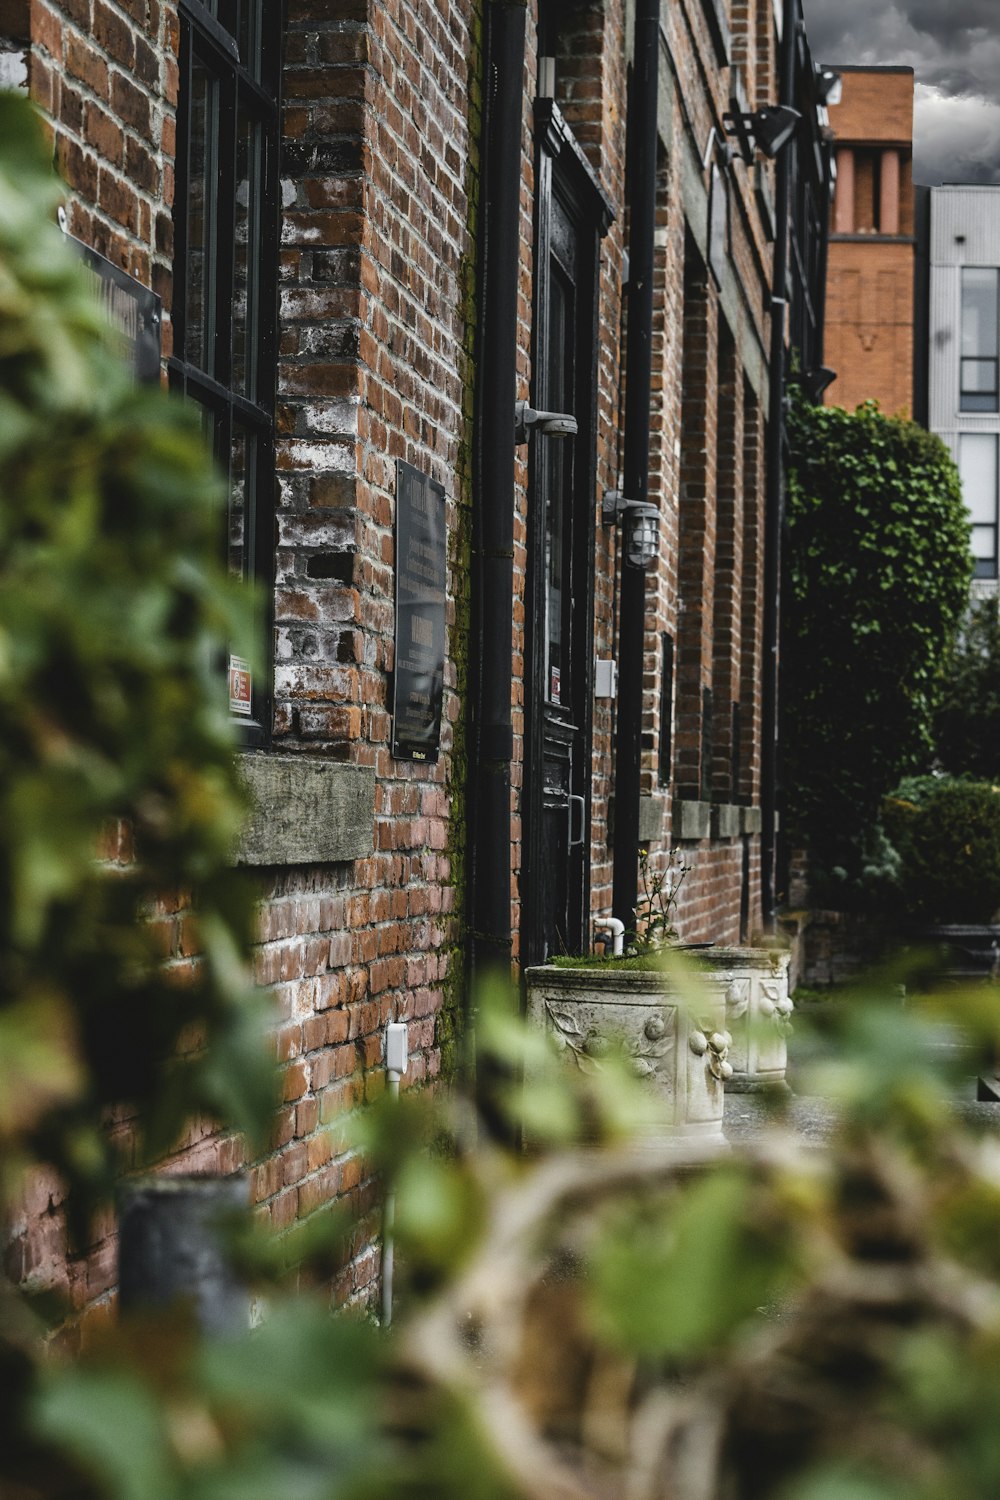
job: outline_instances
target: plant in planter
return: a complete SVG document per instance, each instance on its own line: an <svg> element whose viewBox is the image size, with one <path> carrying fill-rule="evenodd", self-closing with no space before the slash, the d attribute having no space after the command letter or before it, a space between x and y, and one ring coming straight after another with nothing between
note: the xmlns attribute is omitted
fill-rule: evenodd
<svg viewBox="0 0 1000 1500"><path fill-rule="evenodd" d="M723 1076L727 1087L734 1092L750 1092L771 1088L786 1089L787 1043L793 1008L788 992L789 954L773 948L755 947L718 948L713 945L704 957L710 974L725 987L726 1017L724 1032L728 1048ZM679 940L674 920L680 888L690 870L674 850L665 871L652 872L645 850L639 855L642 892L637 909L637 934L633 951L648 954Z"/></svg>
<svg viewBox="0 0 1000 1500"><path fill-rule="evenodd" d="M544 1029L575 1067L586 1073L600 1070L612 1056L624 1057L630 1069L659 1100L667 1141L698 1142L711 1149L725 1144L722 1127L724 1085L733 1072L728 1053L732 1038L726 1029L725 992L721 980L711 972L699 971L677 952L673 915L686 869L673 855L665 871L652 873L645 855L641 860L642 895L637 908L637 929L624 956L598 955L560 959L525 971L528 1018Z"/></svg>

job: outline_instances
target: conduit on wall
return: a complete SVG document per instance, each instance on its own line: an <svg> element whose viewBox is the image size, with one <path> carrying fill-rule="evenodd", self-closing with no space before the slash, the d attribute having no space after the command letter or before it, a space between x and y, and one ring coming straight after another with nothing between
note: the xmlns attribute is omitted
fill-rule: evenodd
<svg viewBox="0 0 1000 1500"><path fill-rule="evenodd" d="M510 877L512 720L511 681L515 459L514 430L518 340L517 297L521 254L520 233L521 149L524 100L525 4L490 0L484 15L484 71L477 298L479 313L474 431L468 808L468 961L473 987L491 973L510 979L512 942Z"/></svg>

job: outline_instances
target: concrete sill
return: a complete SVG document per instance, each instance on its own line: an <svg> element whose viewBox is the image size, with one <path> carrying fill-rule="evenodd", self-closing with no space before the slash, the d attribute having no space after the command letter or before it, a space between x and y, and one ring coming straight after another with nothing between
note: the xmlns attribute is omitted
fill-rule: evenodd
<svg viewBox="0 0 1000 1500"><path fill-rule="evenodd" d="M253 866L300 865L351 861L371 853L374 846L375 772L371 769L317 758L278 753L244 753L237 757L240 774L251 794L254 810L235 851L235 863Z"/></svg>

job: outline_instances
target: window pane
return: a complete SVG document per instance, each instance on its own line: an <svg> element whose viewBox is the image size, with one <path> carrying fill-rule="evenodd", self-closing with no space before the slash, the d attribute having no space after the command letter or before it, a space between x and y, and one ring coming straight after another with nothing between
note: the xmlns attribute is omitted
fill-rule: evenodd
<svg viewBox="0 0 1000 1500"><path fill-rule="evenodd" d="M239 17L238 40L241 63L256 80L260 77L262 19L262 0L239 0Z"/></svg>
<svg viewBox="0 0 1000 1500"><path fill-rule="evenodd" d="M996 360L964 358L962 362L962 393L980 392L994 394L997 390L997 372L998 364Z"/></svg>
<svg viewBox="0 0 1000 1500"><path fill-rule="evenodd" d="M185 308L184 356L188 361L209 374L214 374L215 318L215 227L214 216L216 203L218 86L199 59L194 58L192 64L190 126L186 215L187 243L187 264L184 288Z"/></svg>
<svg viewBox="0 0 1000 1500"><path fill-rule="evenodd" d="M254 547L255 491L256 469L256 436L240 424L234 424L233 443L231 461L227 538L229 571L233 576L245 579L253 577L255 564Z"/></svg>
<svg viewBox="0 0 1000 1500"><path fill-rule="evenodd" d="M978 578L995 578L997 574L997 531L995 527L975 525L972 534L972 553L975 561L974 576Z"/></svg>
<svg viewBox="0 0 1000 1500"><path fill-rule="evenodd" d="M996 357L998 350L998 318L997 271L993 268L964 268L962 272L961 350L962 356L981 357Z"/></svg>
<svg viewBox="0 0 1000 1500"><path fill-rule="evenodd" d="M965 502L974 522L992 526L996 525L997 485L997 438L991 434L963 434L960 438L959 465Z"/></svg>
<svg viewBox="0 0 1000 1500"><path fill-rule="evenodd" d="M565 574L567 538L566 517L567 493L572 473L570 444L564 439L542 437L546 494L545 551L545 655L546 697L554 703L562 704L564 679L569 665L564 659L564 614L569 604ZM561 276L557 263L553 258L550 285L546 399L553 410L565 411L568 397L567 366L571 325L569 307L570 289Z"/></svg>
<svg viewBox="0 0 1000 1500"><path fill-rule="evenodd" d="M257 367L256 331L259 321L260 188L262 164L262 130L240 106L237 119L233 313L233 389L255 400Z"/></svg>

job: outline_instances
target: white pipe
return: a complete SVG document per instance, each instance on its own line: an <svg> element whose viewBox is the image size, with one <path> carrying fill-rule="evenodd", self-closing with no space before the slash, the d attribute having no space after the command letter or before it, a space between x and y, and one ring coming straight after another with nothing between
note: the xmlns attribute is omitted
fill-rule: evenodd
<svg viewBox="0 0 1000 1500"><path fill-rule="evenodd" d="M612 940L612 956L622 956L624 951L624 941L625 925L622 920L614 917L602 918L598 925L598 933L610 932Z"/></svg>
<svg viewBox="0 0 1000 1500"><path fill-rule="evenodd" d="M395 1194L391 1190L385 1197L383 1216L382 1296L382 1310L381 1327L386 1328L390 1327L392 1315L394 1260L394 1241L393 1237L395 1206ZM400 1072L390 1069L387 1073L387 1087L390 1098L398 1100L401 1076Z"/></svg>

